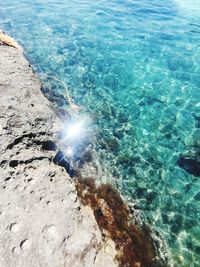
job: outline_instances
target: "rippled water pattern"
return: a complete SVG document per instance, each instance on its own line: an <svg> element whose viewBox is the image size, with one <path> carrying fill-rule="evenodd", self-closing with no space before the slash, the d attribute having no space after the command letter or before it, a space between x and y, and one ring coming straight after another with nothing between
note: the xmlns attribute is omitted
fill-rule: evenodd
<svg viewBox="0 0 200 267"><path fill-rule="evenodd" d="M97 147L101 156L103 164L107 164L116 180L121 191L131 200L136 202L135 208L141 210L146 218L161 233L168 244L177 266L195 267L200 266L200 177L195 177L177 166L177 160L181 153L200 160L200 2L196 0L165 0L114 0L108 1L70 0L34 0L4 0L0 5L0 25L22 43L26 50L29 58L37 71L54 75L67 83L76 103L83 106L95 119L99 135ZM64 90L61 86L53 87L47 81L48 86L44 89L60 107L64 107L67 103L62 97Z"/></svg>

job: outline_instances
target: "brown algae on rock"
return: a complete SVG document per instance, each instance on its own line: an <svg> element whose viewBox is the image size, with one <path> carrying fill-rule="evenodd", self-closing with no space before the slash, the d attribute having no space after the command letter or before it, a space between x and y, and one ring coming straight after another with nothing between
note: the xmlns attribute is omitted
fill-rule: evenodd
<svg viewBox="0 0 200 267"><path fill-rule="evenodd" d="M158 260L157 253L153 243L150 231L147 227L140 228L139 225L134 224L132 221L128 206L125 204L117 190L111 184L103 184L96 187L94 179L90 178L86 179L79 177L76 181L76 185L77 191L83 205L89 205L93 209L95 217L104 237L114 241L117 252L116 260L118 261L120 267L144 267L163 266L167 266L167 264Z"/></svg>

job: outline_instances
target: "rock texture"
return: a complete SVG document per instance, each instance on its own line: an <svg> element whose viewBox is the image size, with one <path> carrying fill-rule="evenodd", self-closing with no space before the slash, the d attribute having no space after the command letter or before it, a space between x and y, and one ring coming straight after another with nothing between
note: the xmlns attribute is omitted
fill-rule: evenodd
<svg viewBox="0 0 200 267"><path fill-rule="evenodd" d="M56 116L50 104L40 91L41 84L35 77L28 63L20 52L16 48L0 45L0 97L1 101L0 108L0 245L0 267L20 267L24 266L37 267L98 267L107 266L112 267L117 266L113 260L115 253L114 246L110 241L107 245L103 243L101 234L91 209L80 204L73 181L63 168L54 164L53 159L57 151L57 143L62 127L62 123Z"/></svg>

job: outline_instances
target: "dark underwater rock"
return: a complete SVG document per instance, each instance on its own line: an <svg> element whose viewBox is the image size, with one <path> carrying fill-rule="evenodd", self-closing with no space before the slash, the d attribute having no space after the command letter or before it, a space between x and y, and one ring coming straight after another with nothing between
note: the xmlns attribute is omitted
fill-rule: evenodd
<svg viewBox="0 0 200 267"><path fill-rule="evenodd" d="M188 193L191 189L192 187L192 183L188 183L187 185L186 183L185 189L185 193Z"/></svg>
<svg viewBox="0 0 200 267"><path fill-rule="evenodd" d="M121 139L123 138L124 134L124 130L122 129L118 129L114 131L113 134L116 138Z"/></svg>
<svg viewBox="0 0 200 267"><path fill-rule="evenodd" d="M197 206L195 206L192 204L187 204L185 208L185 214L190 218L194 219L198 217L198 211L196 207Z"/></svg>
<svg viewBox="0 0 200 267"><path fill-rule="evenodd" d="M194 219L186 218L185 220L184 227L187 231L188 230L192 228L197 226L198 224L196 220Z"/></svg>
<svg viewBox="0 0 200 267"><path fill-rule="evenodd" d="M171 231L175 233L176 234L178 234L181 230L183 227L183 216L179 214L176 214L172 222Z"/></svg>
<svg viewBox="0 0 200 267"><path fill-rule="evenodd" d="M196 128L200 128L200 116L194 113L192 113L193 116L195 120L195 126Z"/></svg>
<svg viewBox="0 0 200 267"><path fill-rule="evenodd" d="M110 138L105 138L106 143L108 148L114 152L118 151L119 149L119 143L117 139L118 138L112 137Z"/></svg>
<svg viewBox="0 0 200 267"><path fill-rule="evenodd" d="M163 213L161 214L162 216L162 222L165 224L169 224L170 223L170 219L167 213Z"/></svg>
<svg viewBox="0 0 200 267"><path fill-rule="evenodd" d="M194 159L184 158L186 157L180 156L177 162L178 166L182 168L189 173L195 176L200 176L200 162Z"/></svg>
<svg viewBox="0 0 200 267"><path fill-rule="evenodd" d="M194 197L195 200L200 201L200 192L198 192Z"/></svg>
<svg viewBox="0 0 200 267"><path fill-rule="evenodd" d="M118 115L118 119L119 123L124 123L128 122L128 118L127 115L122 112L121 111Z"/></svg>
<svg viewBox="0 0 200 267"><path fill-rule="evenodd" d="M128 167L133 166L139 163L140 163L141 160L139 156L135 155L132 155L127 152L127 153L120 154L117 159L117 164L120 164Z"/></svg>

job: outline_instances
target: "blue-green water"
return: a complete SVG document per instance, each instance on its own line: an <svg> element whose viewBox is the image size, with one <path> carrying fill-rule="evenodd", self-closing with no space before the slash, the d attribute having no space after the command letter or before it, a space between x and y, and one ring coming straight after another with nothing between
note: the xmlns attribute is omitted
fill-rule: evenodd
<svg viewBox="0 0 200 267"><path fill-rule="evenodd" d="M123 0L100 1L78 0L51 0L4 0L0 5L0 26L21 42L36 71L55 76L67 84L76 104L82 106L85 111L93 117L98 132L96 148L102 161L111 172L121 191L131 201L135 202L135 208L141 211L144 217L149 220L152 226L160 232L168 245L174 260L174 266L200 266L200 177L195 177L178 166L177 161L181 154L200 160L200 1L196 0ZM65 94L63 86L52 86L47 80L44 90L52 99L56 100L59 107L66 107L67 103L61 96Z"/></svg>

